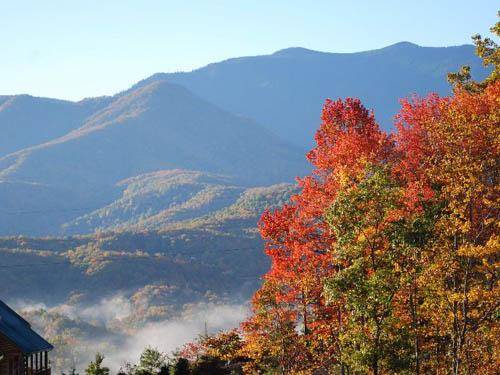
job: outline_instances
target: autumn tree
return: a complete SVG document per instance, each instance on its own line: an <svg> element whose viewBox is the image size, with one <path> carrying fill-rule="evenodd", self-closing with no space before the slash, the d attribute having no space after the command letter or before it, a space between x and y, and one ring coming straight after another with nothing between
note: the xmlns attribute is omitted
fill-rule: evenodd
<svg viewBox="0 0 500 375"><path fill-rule="evenodd" d="M499 171L500 107L499 102L500 82L496 80L488 84L482 92L474 92L458 87L451 98L432 97L403 102L399 126L399 146L406 164L409 184L432 190L435 198L443 203L442 214L437 221L432 251L434 255L427 265L424 277L426 281L426 310L435 330L435 366L448 362L453 374L477 371L477 366L494 363L495 346L490 336L497 330L494 317L498 308L498 226L499 200L498 179Z"/></svg>
<svg viewBox="0 0 500 375"><path fill-rule="evenodd" d="M445 99L434 94L404 100L396 121L396 132L390 136L380 130L372 114L356 99L327 101L323 109L321 125L315 136L316 146L307 156L314 168L312 174L299 180L300 191L281 209L264 212L259 227L272 265L253 301L254 314L243 326L244 341L243 350L251 361L245 366L249 372L314 373L411 373L494 374L498 366L498 300L499 216L500 114L498 68L498 47L491 39L475 36L476 49L486 66L492 66L492 74L483 82L472 82L467 68L450 78L455 84L453 95ZM499 23L492 30L498 34Z"/></svg>
<svg viewBox="0 0 500 375"><path fill-rule="evenodd" d="M298 333L296 329L296 316L294 312L286 303L278 301L278 290L280 286L270 281L266 281L263 286L254 296L253 315L248 321L244 322L242 326L245 333L245 344L242 351L251 361L245 365L246 373L262 373L271 372L274 368L283 374L297 371L304 363L305 346L303 347Z"/></svg>
<svg viewBox="0 0 500 375"><path fill-rule="evenodd" d="M243 365L247 362L247 358L242 351L243 342L242 338L237 330L232 330L228 331L223 331L213 335L200 335L195 341L185 344L179 353L180 358L183 358L189 361L191 369L193 374L212 373L219 373L223 374L228 373L241 373Z"/></svg>
<svg viewBox="0 0 500 375"><path fill-rule="evenodd" d="M321 371L335 371L344 367L339 355L339 334L344 319L342 301L325 301L324 283L343 266L338 260L331 256L331 247L336 238L325 217L328 209L333 203L342 184L347 184L364 170L367 163L384 161L390 154L392 145L389 137L380 130L372 114L356 99L333 101L327 100L322 115L322 124L316 135L317 146L308 154L308 158L315 168L311 175L299 181L300 193L292 197L291 203L276 211L264 213L260 223L261 234L266 241L266 251L272 261L271 269L265 278L264 286L254 297L255 316L244 325L248 350L259 355L274 353L258 360L272 364L272 357L283 371L302 371L300 366Z"/></svg>
<svg viewBox="0 0 500 375"><path fill-rule="evenodd" d="M390 173L384 166L367 165L366 169L357 179L357 183L348 182L346 187L341 187L338 195L326 215L326 220L334 232L336 240L331 247L332 256L342 265L338 272L326 282L325 290L330 301L339 300L343 302L345 319L339 338L340 344L340 357L355 371L366 373L370 369L373 374L380 374L382 369L393 372L410 368L411 347L408 329L402 324L393 307L398 291L402 288L404 271L403 265L406 255L399 243L391 240L400 228L398 224L399 216L400 188L392 181Z"/></svg>

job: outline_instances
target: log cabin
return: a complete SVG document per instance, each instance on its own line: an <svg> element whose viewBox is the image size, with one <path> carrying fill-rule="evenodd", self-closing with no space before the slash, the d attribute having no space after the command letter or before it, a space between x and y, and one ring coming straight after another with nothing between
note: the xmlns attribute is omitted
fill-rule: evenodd
<svg viewBox="0 0 500 375"><path fill-rule="evenodd" d="M32 329L30 324L7 305L0 300L0 375L51 375L50 363L48 357L48 353L54 347Z"/></svg>

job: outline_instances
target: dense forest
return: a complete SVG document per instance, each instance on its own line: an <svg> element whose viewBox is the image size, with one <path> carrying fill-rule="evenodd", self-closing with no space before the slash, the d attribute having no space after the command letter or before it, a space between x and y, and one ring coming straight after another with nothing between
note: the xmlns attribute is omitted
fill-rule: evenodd
<svg viewBox="0 0 500 375"><path fill-rule="evenodd" d="M316 146L306 155L313 167L312 173L298 182L299 190L283 207L265 211L258 226L271 264L262 286L254 295L252 315L236 330L201 336L197 341L186 345L171 358L150 347L145 350L138 364L128 364L121 371L128 374L172 373L177 374L411 374L497 374L499 366L498 326L499 300L498 276L500 240L498 232L500 193L498 185L500 153L500 49L491 39L474 36L477 53L491 69L491 75L481 82L472 81L468 66L448 76L454 91L448 98L433 94L402 100L394 134L384 132L375 121L374 114L365 108L359 99L327 100L323 108L321 125L315 136ZM107 374L102 355L98 355L85 371L89 375ZM491 30L499 36L500 26L498 22Z"/></svg>

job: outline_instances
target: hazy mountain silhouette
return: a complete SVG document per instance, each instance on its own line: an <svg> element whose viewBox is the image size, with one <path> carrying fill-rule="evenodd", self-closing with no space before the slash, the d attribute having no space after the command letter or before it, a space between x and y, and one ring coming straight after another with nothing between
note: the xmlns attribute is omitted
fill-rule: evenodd
<svg viewBox="0 0 500 375"><path fill-rule="evenodd" d="M232 115L200 99L180 86L165 82L155 82L117 98L108 106L87 119L83 125L63 136L37 146L24 149L0 159L1 177L27 179L45 184L73 187L75 183L86 189L92 186L106 185L141 173L163 169L182 168L228 174L248 184L263 184L291 180L300 172L305 171L306 162L300 152L264 129L252 120Z"/></svg>
<svg viewBox="0 0 500 375"><path fill-rule="evenodd" d="M319 124L320 112L325 99L352 96L361 98L365 105L375 110L376 116L384 128L391 129L392 118L399 108L399 99L414 93L423 94L434 92L446 94L451 91L446 79L447 72L455 71L462 65L470 65L476 77L481 78L487 74L471 45L438 48L432 47L423 47L407 42L402 42L382 49L356 53L324 53L301 48L290 48L279 51L271 55L230 59L186 73L156 74L139 83L138 87L157 80L167 80L181 84L205 99L233 113L253 118L277 135L302 147L310 148L313 142L313 135Z"/></svg>
<svg viewBox="0 0 500 375"><path fill-rule="evenodd" d="M252 120L232 115L197 97L178 85L164 82L155 82L118 97L109 105L87 119L81 127L51 141L15 152L0 159L0 199L7 197L9 210L25 210L28 214L19 221L19 231L39 232L37 228L31 228L35 221L29 213L55 210L54 215L43 215L43 229L53 219L53 226L83 214L70 211L75 207L85 207L90 211L101 206L117 196L122 190L114 185L121 180L145 173L168 169L182 168L230 175L237 181L248 186L290 181L298 174L305 173L307 165L301 152L267 131ZM18 196L18 191L27 191L31 199L25 200ZM70 213L66 215L58 215L57 211ZM6 217L0 221L8 222L10 218Z"/></svg>
<svg viewBox="0 0 500 375"><path fill-rule="evenodd" d="M18 95L14 96L0 96L0 157L27 147L32 146L49 141L79 127L86 118L108 104L112 98L107 97L88 99L76 103L62 100L34 97L27 95Z"/></svg>

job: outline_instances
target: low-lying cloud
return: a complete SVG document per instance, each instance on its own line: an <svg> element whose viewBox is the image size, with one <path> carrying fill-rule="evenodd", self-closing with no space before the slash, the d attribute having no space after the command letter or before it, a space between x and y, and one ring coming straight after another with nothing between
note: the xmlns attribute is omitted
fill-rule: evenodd
<svg viewBox="0 0 500 375"><path fill-rule="evenodd" d="M107 354L108 362L112 368L117 369L126 362L136 362L145 347L150 346L166 353L171 353L186 343L192 341L207 329L208 333L215 333L221 330L236 327L244 320L248 311L248 307L241 305L213 305L195 310L189 317L170 320L161 322L149 323L137 331L112 353Z"/></svg>
<svg viewBox="0 0 500 375"><path fill-rule="evenodd" d="M67 303L53 306L48 306L42 303L25 303L19 300L13 305L18 310L27 313L44 310L50 313L59 314L75 321L88 323L97 329L101 328L103 334L97 339L87 338L79 340L73 353L77 353L73 365L80 374L84 373L85 367L98 351L105 355L105 364L115 373L126 363L137 363L142 352L147 347L153 347L165 353L170 354L180 348L186 343L193 341L207 330L210 335L226 329L238 327L248 314L248 306L241 304L228 304L202 303L192 306L179 317L165 320L146 323L139 327L126 327L125 331L116 331L116 322L125 321L133 312L133 307L129 299L120 293L110 298L103 299L97 303L92 305L71 304ZM31 315L34 328L43 333L45 328L43 321L37 318L37 314ZM54 368L58 372L68 372L70 368ZM56 350L61 353L66 350Z"/></svg>
<svg viewBox="0 0 500 375"><path fill-rule="evenodd" d="M97 304L88 305L64 303L53 306L48 306L43 303L28 303L24 301L18 301L13 305L21 311L25 311L29 312L42 309L50 312L62 314L74 320L82 320L99 324L106 326L112 321L117 319L120 320L125 318L131 314L132 310L132 306L128 298L121 294L117 294L108 298L102 298Z"/></svg>

